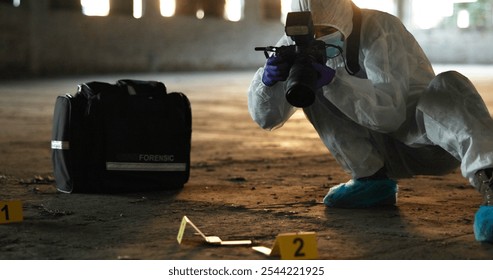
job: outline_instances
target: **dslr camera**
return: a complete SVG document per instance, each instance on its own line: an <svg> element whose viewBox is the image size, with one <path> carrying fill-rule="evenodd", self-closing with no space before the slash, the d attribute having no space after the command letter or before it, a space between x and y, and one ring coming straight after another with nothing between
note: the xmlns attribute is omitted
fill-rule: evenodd
<svg viewBox="0 0 493 280"><path fill-rule="evenodd" d="M285 28L285 32L295 43L294 45L275 47L258 47L254 49L257 51L263 51L267 59L272 51L277 56L281 57L291 65L289 75L286 81L287 90L286 93L286 98L289 103L295 107L304 108L312 105L315 100L315 94L317 90L316 83L319 77L319 73L313 68L312 64L315 63L325 64L327 60L326 53L326 46L324 42L315 39L314 28L311 12L292 12L287 15Z"/></svg>

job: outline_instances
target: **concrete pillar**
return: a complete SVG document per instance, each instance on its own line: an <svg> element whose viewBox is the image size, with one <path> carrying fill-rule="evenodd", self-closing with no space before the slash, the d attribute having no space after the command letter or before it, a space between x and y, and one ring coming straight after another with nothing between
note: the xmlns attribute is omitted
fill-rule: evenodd
<svg viewBox="0 0 493 280"><path fill-rule="evenodd" d="M176 13L177 15L190 16L195 16L196 12L199 7L198 6L198 2L195 0L179 0L177 1L176 2Z"/></svg>
<svg viewBox="0 0 493 280"><path fill-rule="evenodd" d="M201 0L200 6L204 11L205 18L206 17L210 17L223 18L225 11L225 0Z"/></svg>
<svg viewBox="0 0 493 280"><path fill-rule="evenodd" d="M262 14L262 17L267 20L280 20L282 12L281 9L281 0L262 0L260 10Z"/></svg>
<svg viewBox="0 0 493 280"><path fill-rule="evenodd" d="M53 9L60 9L77 11L81 12L81 5L80 0L50 0L49 3L49 7ZM30 2L35 2L31 0Z"/></svg>
<svg viewBox="0 0 493 280"><path fill-rule="evenodd" d="M262 0L245 0L244 3L244 13L245 21L254 23L259 21L260 19L260 4Z"/></svg>
<svg viewBox="0 0 493 280"><path fill-rule="evenodd" d="M143 17L146 18L148 17L153 18L161 17L160 8L160 1L158 0L143 0ZM177 0L178 3L181 0Z"/></svg>
<svg viewBox="0 0 493 280"><path fill-rule="evenodd" d="M110 15L118 14L128 16L133 16L133 0L111 0L110 3Z"/></svg>
<svg viewBox="0 0 493 280"><path fill-rule="evenodd" d="M397 11L397 15L406 26L410 26L412 18L411 19L412 13L412 5L411 0L395 0L396 2Z"/></svg>
<svg viewBox="0 0 493 280"><path fill-rule="evenodd" d="M28 61L29 65L29 72L34 75L40 75L42 70L41 64L42 65L41 57L44 50L43 40L45 29L45 19L49 17L49 10L50 4L49 0L40 0L32 1L32 0L27 2L29 22L29 57Z"/></svg>

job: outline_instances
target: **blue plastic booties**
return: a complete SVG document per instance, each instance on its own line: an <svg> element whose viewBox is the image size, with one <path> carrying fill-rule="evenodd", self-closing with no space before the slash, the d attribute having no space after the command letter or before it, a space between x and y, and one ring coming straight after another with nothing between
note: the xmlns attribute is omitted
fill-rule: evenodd
<svg viewBox="0 0 493 280"><path fill-rule="evenodd" d="M476 240L482 242L488 242L493 243L493 206L481 206L478 210L475 215L474 226L474 232Z"/></svg>
<svg viewBox="0 0 493 280"><path fill-rule="evenodd" d="M357 180L357 179L332 187L323 200L325 205L329 207L342 208L366 208L378 206L388 206L396 204L398 188L396 181L390 179L372 180Z"/></svg>

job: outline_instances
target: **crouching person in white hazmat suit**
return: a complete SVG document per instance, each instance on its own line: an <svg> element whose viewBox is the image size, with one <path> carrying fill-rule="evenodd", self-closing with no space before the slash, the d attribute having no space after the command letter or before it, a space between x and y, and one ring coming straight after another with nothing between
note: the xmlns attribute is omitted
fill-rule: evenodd
<svg viewBox="0 0 493 280"><path fill-rule="evenodd" d="M348 182L332 187L324 199L327 207L360 208L396 203L397 185L395 179L420 175L442 175L450 172L460 166L462 174L485 198L475 216L474 229L476 240L493 242L493 121L483 101L470 81L457 72L446 72L436 76L426 56L414 38L405 28L398 18L382 12L357 8L350 0L292 0L292 11L310 11L313 21L315 38L326 43L327 65L312 63L313 68L318 71L315 99L312 104L302 109L324 143L341 166L354 178ZM273 53L267 60L265 66L257 71L249 88L248 99L249 111L254 121L267 130L280 128L297 109L286 100L287 81L292 64ZM285 34L275 46L292 45L296 43ZM352 44L357 41L356 53Z"/></svg>

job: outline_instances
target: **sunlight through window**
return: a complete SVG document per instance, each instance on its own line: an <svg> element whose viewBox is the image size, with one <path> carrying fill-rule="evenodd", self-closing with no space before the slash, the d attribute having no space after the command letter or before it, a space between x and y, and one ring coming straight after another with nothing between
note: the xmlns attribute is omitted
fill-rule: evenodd
<svg viewBox="0 0 493 280"><path fill-rule="evenodd" d="M226 0L225 7L225 18L230 21L236 22L241 20L243 17L243 9L244 1L242 0Z"/></svg>
<svg viewBox="0 0 493 280"><path fill-rule="evenodd" d="M459 10L457 21L457 26L460 28L468 28L470 25L470 13L466 10L461 10L460 12Z"/></svg>
<svg viewBox="0 0 493 280"><path fill-rule="evenodd" d="M286 18L288 13L291 12L291 0L281 0L281 21L284 25L285 24Z"/></svg>
<svg viewBox="0 0 493 280"><path fill-rule="evenodd" d="M432 1L426 0L412 0L412 17L413 25L421 29L430 29L438 26L445 18L450 17L454 15L454 4L459 3L473 3L478 0L436 0ZM460 13L458 18L457 24L460 28L459 24L468 27L460 27L465 28L469 27L469 14L466 10L467 14L463 13L462 19Z"/></svg>
<svg viewBox="0 0 493 280"><path fill-rule="evenodd" d="M171 17L175 14L176 8L176 0L160 0L160 12L162 16L167 17Z"/></svg>
<svg viewBox="0 0 493 280"><path fill-rule="evenodd" d="M109 15L110 8L110 4L109 0L81 0L82 12L84 15L89 16L105 16Z"/></svg>
<svg viewBox="0 0 493 280"><path fill-rule="evenodd" d="M142 17L143 15L143 7L142 0L133 0L133 17L138 19Z"/></svg>
<svg viewBox="0 0 493 280"><path fill-rule="evenodd" d="M454 11L453 0L441 0L437 1L421 0L413 0L412 12L413 18L413 24L417 27L421 29L428 29L436 27L442 20L446 17L452 16Z"/></svg>

